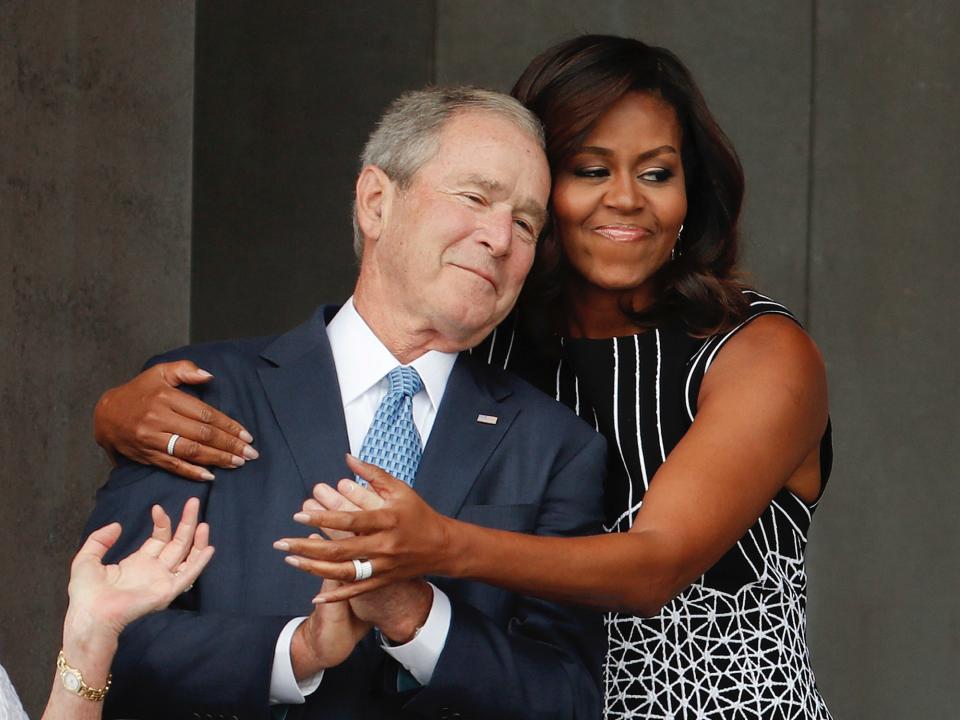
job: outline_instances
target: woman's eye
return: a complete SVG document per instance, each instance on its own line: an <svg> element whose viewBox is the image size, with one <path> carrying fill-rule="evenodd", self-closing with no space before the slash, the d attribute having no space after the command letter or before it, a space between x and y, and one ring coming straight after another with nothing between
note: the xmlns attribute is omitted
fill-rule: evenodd
<svg viewBox="0 0 960 720"><path fill-rule="evenodd" d="M596 167L591 167L577 168L574 170L574 174L579 177L594 178L609 176L608 168L598 166Z"/></svg>
<svg viewBox="0 0 960 720"><path fill-rule="evenodd" d="M486 203L483 197L475 194L469 193L465 193L464 196L465 198L474 203L482 205Z"/></svg>
<svg viewBox="0 0 960 720"><path fill-rule="evenodd" d="M642 179L654 182L664 182L673 177L673 172L667 169L659 168L648 170L638 176Z"/></svg>

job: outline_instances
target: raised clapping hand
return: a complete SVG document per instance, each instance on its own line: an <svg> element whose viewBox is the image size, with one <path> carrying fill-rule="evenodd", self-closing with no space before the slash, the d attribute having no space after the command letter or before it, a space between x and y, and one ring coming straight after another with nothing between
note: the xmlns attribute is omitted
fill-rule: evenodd
<svg viewBox="0 0 960 720"><path fill-rule="evenodd" d="M340 481L336 491L323 483L315 487L313 500L308 500L295 518L304 524L323 531L331 540L314 534L307 538L283 538L274 546L290 553L290 562L305 571L345 583L332 589L324 588L314 602L334 602L356 597L399 581L431 574L450 574L450 541L452 520L434 511L407 485L375 466L347 455L347 463L351 470L369 483L372 490L346 479ZM373 566L373 577L356 583L353 559L369 559Z"/></svg>
<svg viewBox="0 0 960 720"><path fill-rule="evenodd" d="M103 558L121 535L121 524L115 523L93 531L73 560L69 585L69 604L63 628L63 655L67 662L80 670L89 687L101 688L105 686L119 635L130 622L146 614L163 608L192 585L212 557L214 549L209 543L209 526L198 522L199 500L192 498L185 503L180 523L173 533L170 519L158 504L152 507L153 532L139 549L116 564L103 565ZM83 698L65 689L59 677L55 677L49 701L43 716L43 720L94 720L100 717L102 705Z"/></svg>
<svg viewBox="0 0 960 720"><path fill-rule="evenodd" d="M121 524L114 523L92 532L72 562L69 589L70 603L67 616L81 621L84 617L117 635L132 621L150 612L164 608L175 598L190 587L213 555L214 549L209 543L209 525L198 522L199 500L192 498L185 503L181 519L175 534L172 530L171 520L159 505L154 505L151 511L154 528L152 534L137 551L115 564L104 565L101 560L121 535Z"/></svg>

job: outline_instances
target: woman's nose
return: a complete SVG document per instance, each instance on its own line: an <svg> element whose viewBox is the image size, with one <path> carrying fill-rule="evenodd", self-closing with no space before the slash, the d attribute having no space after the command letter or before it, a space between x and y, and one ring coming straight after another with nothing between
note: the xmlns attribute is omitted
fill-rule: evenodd
<svg viewBox="0 0 960 720"><path fill-rule="evenodd" d="M645 202L643 191L636 178L627 174L617 174L612 177L605 195L605 202L609 206L622 211L631 211L643 206Z"/></svg>

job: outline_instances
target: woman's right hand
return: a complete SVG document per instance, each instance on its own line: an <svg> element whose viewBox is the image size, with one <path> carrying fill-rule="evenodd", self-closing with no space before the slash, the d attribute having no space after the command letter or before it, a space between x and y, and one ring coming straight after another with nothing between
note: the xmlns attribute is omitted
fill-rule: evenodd
<svg viewBox="0 0 960 720"><path fill-rule="evenodd" d="M274 544L274 548L289 553L288 562L303 571L343 583L322 591L314 601L335 602L350 599L399 581L430 575L459 576L457 565L462 555L460 544L475 530L474 526L454 520L435 511L410 487L380 468L348 455L347 464L350 470L368 482L371 488L365 488L346 478L339 482L336 490L322 482L315 487L313 497L305 501L301 512L293 516L295 520L323 532L329 540L313 533L307 538L283 537ZM355 582L356 570L353 560L364 558L372 563L373 577Z"/></svg>
<svg viewBox="0 0 960 720"><path fill-rule="evenodd" d="M191 480L212 480L215 476L203 465L234 469L258 457L258 453L250 444L254 439L241 424L202 401L176 388L182 383L197 384L208 382L213 376L190 361L183 360L156 365L144 371L127 383L104 392L97 404L94 413L95 440L114 460L117 453L137 462L156 466ZM167 447L173 433L180 436L174 447L174 455L167 454Z"/></svg>

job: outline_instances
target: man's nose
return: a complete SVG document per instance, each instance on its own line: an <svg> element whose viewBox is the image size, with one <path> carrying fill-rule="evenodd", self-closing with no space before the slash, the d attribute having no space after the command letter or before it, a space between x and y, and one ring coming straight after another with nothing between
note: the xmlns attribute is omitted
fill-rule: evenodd
<svg viewBox="0 0 960 720"><path fill-rule="evenodd" d="M481 242L487 246L493 256L499 256L505 254L509 251L513 234L513 216L509 208L491 208L486 219L481 236Z"/></svg>
<svg viewBox="0 0 960 720"><path fill-rule="evenodd" d="M645 205L645 197L639 181L629 173L618 173L612 177L608 184L604 199L607 206L625 212L637 209Z"/></svg>

